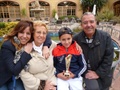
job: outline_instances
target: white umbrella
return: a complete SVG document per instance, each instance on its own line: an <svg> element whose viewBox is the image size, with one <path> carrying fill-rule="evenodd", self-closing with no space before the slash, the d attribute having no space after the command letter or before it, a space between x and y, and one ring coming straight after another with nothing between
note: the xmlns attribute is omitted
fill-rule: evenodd
<svg viewBox="0 0 120 90"><path fill-rule="evenodd" d="M55 17L55 19L58 20L58 14L56 12Z"/></svg>
<svg viewBox="0 0 120 90"><path fill-rule="evenodd" d="M95 15L96 15L96 4L95 6L94 4L92 13Z"/></svg>

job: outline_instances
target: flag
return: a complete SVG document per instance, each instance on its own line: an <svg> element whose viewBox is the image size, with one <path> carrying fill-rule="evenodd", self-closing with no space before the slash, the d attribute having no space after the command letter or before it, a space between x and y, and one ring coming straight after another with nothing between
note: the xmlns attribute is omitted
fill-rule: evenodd
<svg viewBox="0 0 120 90"><path fill-rule="evenodd" d="M58 14L56 12L55 17L55 19L58 20Z"/></svg>
<svg viewBox="0 0 120 90"><path fill-rule="evenodd" d="M95 15L96 15L96 4L95 6L94 4L92 13Z"/></svg>

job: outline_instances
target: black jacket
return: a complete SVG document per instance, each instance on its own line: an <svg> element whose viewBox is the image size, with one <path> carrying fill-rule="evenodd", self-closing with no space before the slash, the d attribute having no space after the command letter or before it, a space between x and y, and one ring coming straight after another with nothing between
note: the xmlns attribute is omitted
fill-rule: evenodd
<svg viewBox="0 0 120 90"><path fill-rule="evenodd" d="M12 43L10 41L6 41L2 44L0 52L0 86L1 86L7 82L7 81L11 79L12 75L16 75L15 76L19 75L19 74L24 67L31 58L31 55L25 52L23 52L19 61L15 64L13 62L15 55L16 50Z"/></svg>
<svg viewBox="0 0 120 90"><path fill-rule="evenodd" d="M114 53L113 49L114 51L113 47L112 40L109 34L100 30L96 30L96 31L93 38L93 42L90 44L87 43L85 37L86 37L84 32L83 31L78 34L74 36L74 40L77 41L77 42L81 47L83 51L83 53L85 57L86 62L88 63L88 59L90 63L90 69L94 71L98 74L100 78L98 79L102 79L99 81L103 82L106 87L110 85L111 82L110 83L108 79L108 82L106 82L107 77L109 80L110 78L110 81L112 81L111 64L112 66L113 56L113 51Z"/></svg>

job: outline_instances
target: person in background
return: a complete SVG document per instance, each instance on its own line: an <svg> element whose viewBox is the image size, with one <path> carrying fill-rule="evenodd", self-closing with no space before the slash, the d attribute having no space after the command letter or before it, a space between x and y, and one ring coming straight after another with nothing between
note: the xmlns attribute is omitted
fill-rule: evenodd
<svg viewBox="0 0 120 90"><path fill-rule="evenodd" d="M81 22L81 26L83 30L83 31L74 36L73 38L81 47L83 51L84 56L87 63L87 68L88 68L87 72L85 72L84 76L84 81L86 85L86 89L84 90L109 90L110 85L111 85L113 74L111 67L113 59L113 53L114 51L111 37L108 33L101 30L96 29L97 25L96 23L96 19L94 15L90 12L86 12L82 15Z"/></svg>
<svg viewBox="0 0 120 90"><path fill-rule="evenodd" d="M34 41L32 42L33 44L33 49L31 53L30 54L32 58L28 63L28 67L27 68L22 70L20 74L20 78L22 79L25 89L26 90L56 90L56 78L54 74L55 73L55 69L53 65L53 59L52 52L53 48L57 45L56 44L53 40L52 43L49 48L49 52L50 56L46 59L46 58L42 56L43 51L42 53L43 43L45 42L48 31L48 30L45 24L41 22L35 22L34 25L34 29L33 33Z"/></svg>
<svg viewBox="0 0 120 90"><path fill-rule="evenodd" d="M78 53L80 52L76 49L76 43L77 42L73 41L72 37L72 33L73 33L70 28L66 27L62 27L58 32L60 43L58 43L56 47L53 49L54 63L54 67L56 68L56 72L55 74L57 78L57 90L83 90L82 82L82 78L81 76L85 71L87 66L86 65L86 60L85 62L84 57L82 53Z"/></svg>
<svg viewBox="0 0 120 90"><path fill-rule="evenodd" d="M14 29L7 35L5 37L3 43L1 47L0 54L0 90L24 90L23 84L20 78L19 77L19 73L20 73L22 69L24 69L29 61L32 57L31 58L30 52L31 52L33 47L32 43L33 39L33 34L32 36L34 28L33 27L33 22L27 20L23 20L19 22L18 22ZM44 47L43 49L45 58L47 57L45 56L49 56L48 53L49 49L48 48L51 43L50 37L47 34L47 38L44 44L45 49ZM45 46L47 45L48 47Z"/></svg>

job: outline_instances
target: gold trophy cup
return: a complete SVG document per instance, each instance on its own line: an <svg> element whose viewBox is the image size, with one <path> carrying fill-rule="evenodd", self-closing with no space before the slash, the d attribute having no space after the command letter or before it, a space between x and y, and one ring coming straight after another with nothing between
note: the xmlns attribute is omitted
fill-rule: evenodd
<svg viewBox="0 0 120 90"><path fill-rule="evenodd" d="M70 53L67 57L65 57L66 69L66 70L64 74L66 77L69 77L70 75L69 69L72 56Z"/></svg>

